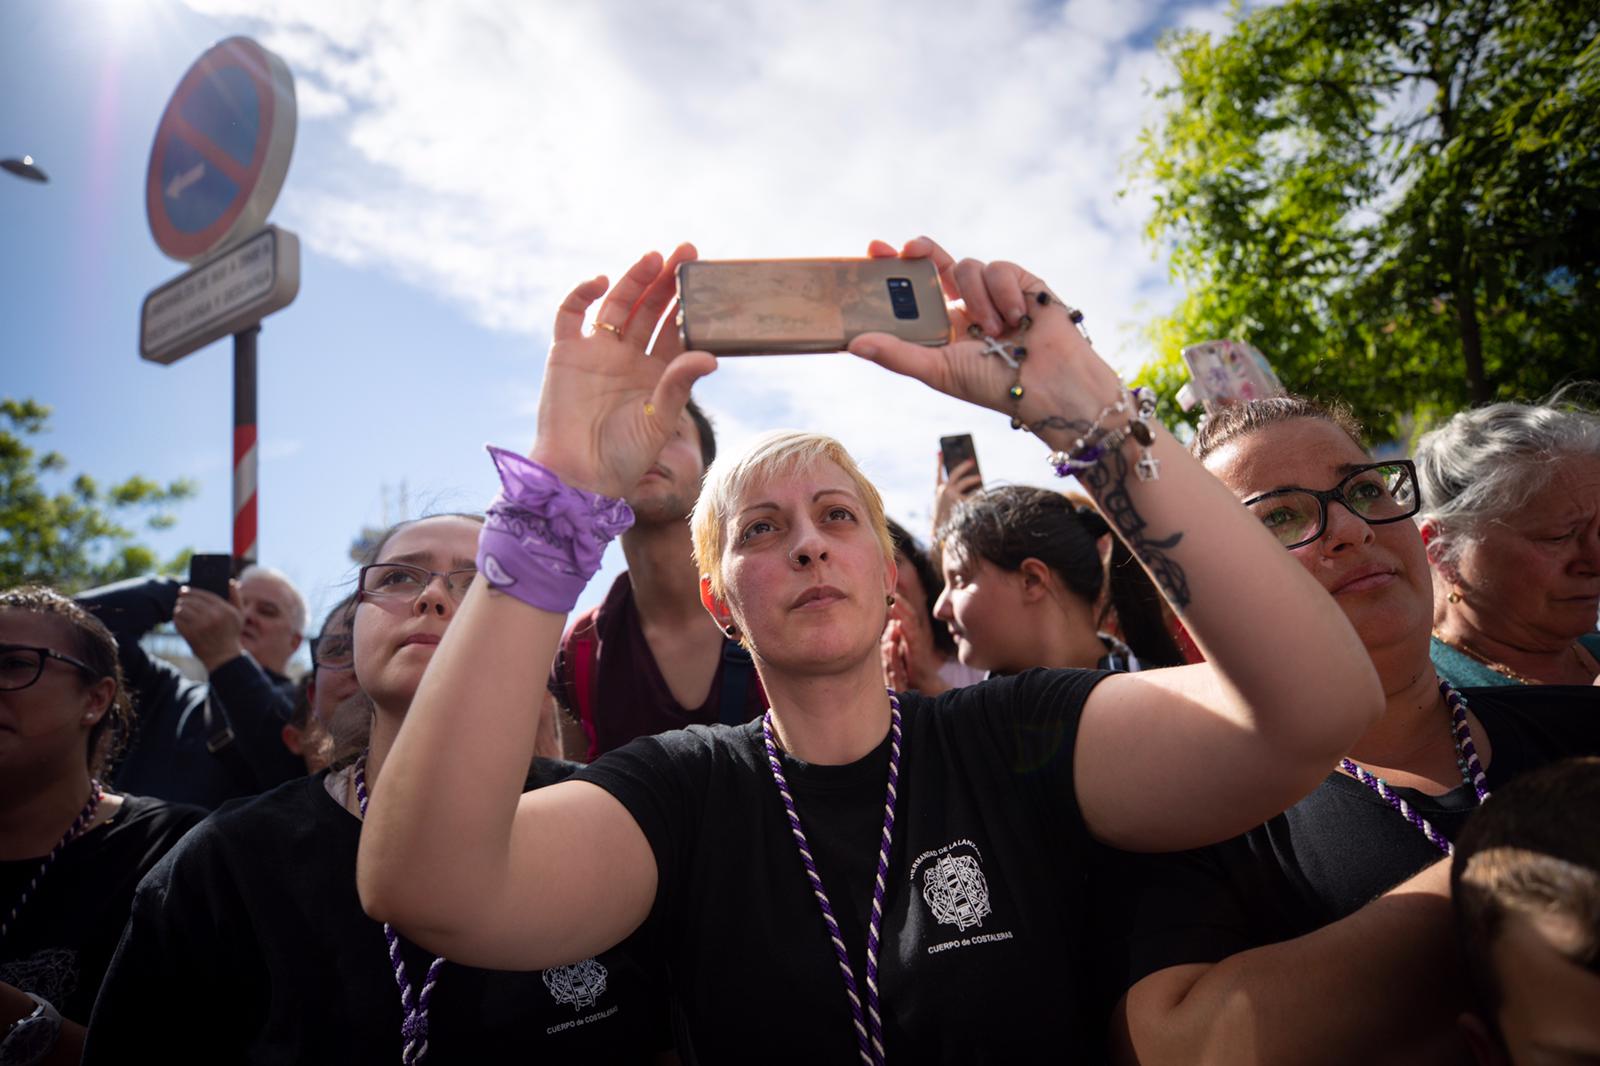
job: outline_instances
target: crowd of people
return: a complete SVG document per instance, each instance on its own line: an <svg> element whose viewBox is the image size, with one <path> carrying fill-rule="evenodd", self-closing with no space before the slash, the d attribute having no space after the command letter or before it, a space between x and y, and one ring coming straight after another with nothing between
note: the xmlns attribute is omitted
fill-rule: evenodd
<svg viewBox="0 0 1600 1066"><path fill-rule="evenodd" d="M933 259L950 303L953 342L935 349L872 333L851 340L854 355L1005 417L1039 437L1050 468L1083 488L979 484L970 464L940 474L927 540L887 517L880 494L839 441L809 431L776 431L726 455L690 390L716 363L663 327L688 245L578 286L557 311L532 447L489 452L504 487L483 514L434 514L387 530L313 636L303 595L277 570L246 568L223 596L154 576L68 596L40 585L0 590L0 1062L824 1062L1409 1063L1534 1063L1600 1058L1600 415L1580 391L1462 411L1419 439L1412 459L1374 453L1337 397L1263 399L1219 407L1184 446L1093 350L1080 314L1021 265L959 260L922 238L868 253ZM195 680L143 648L145 634L171 620L206 674ZM568 618L614 537L628 564L597 608ZM312 668L292 682L288 663L305 639Z"/></svg>

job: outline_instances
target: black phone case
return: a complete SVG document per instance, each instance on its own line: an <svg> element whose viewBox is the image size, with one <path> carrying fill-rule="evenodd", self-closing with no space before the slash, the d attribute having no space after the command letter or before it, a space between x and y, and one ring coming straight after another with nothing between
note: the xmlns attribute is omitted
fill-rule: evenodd
<svg viewBox="0 0 1600 1066"><path fill-rule="evenodd" d="M947 478L954 469L967 459L975 459L975 447L970 433L953 436L940 437L940 449Z"/></svg>
<svg viewBox="0 0 1600 1066"><path fill-rule="evenodd" d="M191 557L188 585L193 588L202 589L225 599L229 599L229 582L232 575L232 560L230 556L219 554L198 554Z"/></svg>

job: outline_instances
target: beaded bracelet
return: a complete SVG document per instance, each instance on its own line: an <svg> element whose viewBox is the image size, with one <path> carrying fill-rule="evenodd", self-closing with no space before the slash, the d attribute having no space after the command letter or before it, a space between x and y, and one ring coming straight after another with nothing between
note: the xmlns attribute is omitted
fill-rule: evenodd
<svg viewBox="0 0 1600 1066"><path fill-rule="evenodd" d="M1160 463L1151 452L1155 437L1150 424L1156 409L1154 394L1149 389L1139 388L1130 391L1124 388L1122 396L1114 403L1104 407L1087 432L1076 439L1070 451L1054 451L1046 458L1058 477L1071 476L1094 467L1107 456L1118 451L1130 437L1140 446L1141 456L1134 469L1141 482L1158 480ZM1103 420L1110 414L1126 412L1131 405L1132 411L1125 426L1108 432L1102 429Z"/></svg>

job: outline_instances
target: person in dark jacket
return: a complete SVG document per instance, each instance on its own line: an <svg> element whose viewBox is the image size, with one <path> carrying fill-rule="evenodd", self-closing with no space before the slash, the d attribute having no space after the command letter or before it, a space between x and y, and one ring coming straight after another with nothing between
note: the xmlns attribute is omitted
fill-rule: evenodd
<svg viewBox="0 0 1600 1066"><path fill-rule="evenodd" d="M133 579L82 593L77 601L102 621L116 637L123 671L138 710L139 724L114 783L122 790L213 809L230 798L256 794L305 773L304 763L284 745L281 734L293 711L293 685L284 672L305 627L304 599L282 573L252 566L231 584L229 601L166 578ZM175 665L148 654L139 642L155 625L172 620L209 676L206 682L188 678Z"/></svg>

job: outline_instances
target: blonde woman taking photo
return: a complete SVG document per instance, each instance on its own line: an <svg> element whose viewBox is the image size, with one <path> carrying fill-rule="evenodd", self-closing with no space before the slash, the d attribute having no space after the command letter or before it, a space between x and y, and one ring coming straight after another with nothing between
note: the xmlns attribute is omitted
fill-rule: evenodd
<svg viewBox="0 0 1600 1066"><path fill-rule="evenodd" d="M1094 1055L1102 1030L1088 954L1095 917L1086 905L1098 840L1130 849L1180 849L1244 831L1309 792L1383 706L1372 664L1338 607L1235 499L1150 420L1088 343L1075 312L1015 263L956 262L930 241L912 241L900 254L935 259L952 305L954 343L932 350L873 333L852 341L853 354L1024 422L1080 478L1207 652L1209 665L1129 674L1035 670L928 698L885 691L878 647L896 577L880 497L837 441L807 433L772 434L710 469L692 521L707 610L750 648L772 709L745 727L700 727L639 740L596 761L568 782L520 795L536 724L530 708L573 602L627 516L614 498L637 479L670 432L695 380L716 368L707 353L645 348L672 296L673 268L694 249L642 257L609 292L605 277L580 284L558 311L530 458L496 451L504 485L479 544L479 577L436 653L391 752L363 831L357 880L365 907L426 947L479 966L537 969L587 958L648 924L661 935L680 1011L679 1052L697 1062L1016 1062L1053 1046L1066 1055ZM583 320L603 295L591 331Z"/></svg>

